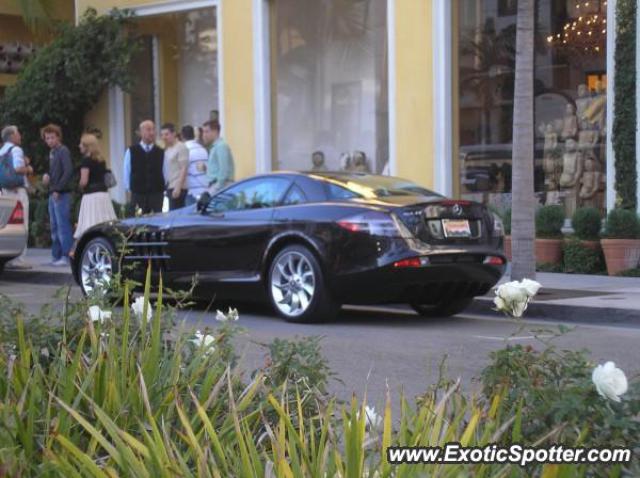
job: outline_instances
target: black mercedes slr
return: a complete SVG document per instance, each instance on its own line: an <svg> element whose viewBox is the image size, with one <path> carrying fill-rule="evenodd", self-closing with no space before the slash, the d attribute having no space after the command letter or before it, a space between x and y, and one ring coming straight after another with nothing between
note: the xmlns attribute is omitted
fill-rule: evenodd
<svg viewBox="0 0 640 478"><path fill-rule="evenodd" d="M332 319L342 304L409 304L423 316L449 316L463 311L476 296L484 294L496 284L504 272L506 261L503 251L503 227L499 219L479 203L449 199L404 179L357 173L276 172L242 180L211 196L205 193L195 205L167 213L133 218L99 225L87 231L79 241L73 263L74 277L86 295L119 271L141 281L150 263L155 279L162 275L163 283L174 290L194 288L197 297L230 300L269 300L275 311L288 321L314 321Z"/></svg>

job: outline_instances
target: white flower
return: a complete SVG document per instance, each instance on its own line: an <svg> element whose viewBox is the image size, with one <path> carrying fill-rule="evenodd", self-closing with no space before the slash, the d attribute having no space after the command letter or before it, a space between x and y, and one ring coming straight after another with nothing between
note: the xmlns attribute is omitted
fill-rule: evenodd
<svg viewBox="0 0 640 478"><path fill-rule="evenodd" d="M142 320L142 316L144 312L144 297L138 297L131 306L131 309L133 313L138 319ZM150 321L153 315L152 305L148 302L147 309L147 321Z"/></svg>
<svg viewBox="0 0 640 478"><path fill-rule="evenodd" d="M505 283L498 287L496 293L507 302L521 301L525 300L529 297L525 289L521 287L520 283L516 281Z"/></svg>
<svg viewBox="0 0 640 478"><path fill-rule="evenodd" d="M523 314L526 310L528 305L528 301L520 301L518 302L514 302L512 305L512 313L513 317L518 318L522 317Z"/></svg>
<svg viewBox="0 0 640 478"><path fill-rule="evenodd" d="M500 296L496 296L493 301L496 306L497 310L502 310L506 308L507 306L507 304L504 299L503 300Z"/></svg>
<svg viewBox="0 0 640 478"><path fill-rule="evenodd" d="M535 296L541 287L541 284L536 281L524 278L521 282L521 287L525 289L526 290L529 297L531 297Z"/></svg>
<svg viewBox="0 0 640 478"><path fill-rule="evenodd" d="M89 319L93 322L98 322L102 323L106 320L112 319L111 318L112 311L103 311L98 305L94 305L89 307L88 312Z"/></svg>
<svg viewBox="0 0 640 478"><path fill-rule="evenodd" d="M215 351L214 343L216 338L211 335L207 334L203 334L198 329L194 335L194 338L189 341L194 344L198 348L202 346L206 349L206 355Z"/></svg>
<svg viewBox="0 0 640 478"><path fill-rule="evenodd" d="M382 423L383 419L380 415L377 414L374 407L369 407L368 404L365 408L365 413L366 423L367 427L374 429L379 429Z"/></svg>
<svg viewBox="0 0 640 478"><path fill-rule="evenodd" d="M239 319L239 315L237 309L235 309L229 308L227 313L226 314L219 310L217 310L216 316L216 320L221 322L232 321L236 321Z"/></svg>
<svg viewBox="0 0 640 478"><path fill-rule="evenodd" d="M143 210L141 208L137 208L135 211L135 216L137 216L138 217L143 215Z"/></svg>
<svg viewBox="0 0 640 478"><path fill-rule="evenodd" d="M616 402L620 402L620 396L627 392L628 386L627 378L622 370L616 367L614 362L610 361L602 365L598 365L593 371L592 376L592 380L599 394L603 397Z"/></svg>
<svg viewBox="0 0 640 478"><path fill-rule="evenodd" d="M380 428L384 419L376 412L374 407L371 407L367 405L365 407L365 426L367 430L376 430ZM360 419L360 409L357 412L357 418Z"/></svg>
<svg viewBox="0 0 640 478"><path fill-rule="evenodd" d="M528 279L524 279L520 282L516 281L509 282L502 284L496 288L494 302L497 311L503 312L517 318L521 317L526 310L530 301L537 293L541 286L538 282Z"/></svg>

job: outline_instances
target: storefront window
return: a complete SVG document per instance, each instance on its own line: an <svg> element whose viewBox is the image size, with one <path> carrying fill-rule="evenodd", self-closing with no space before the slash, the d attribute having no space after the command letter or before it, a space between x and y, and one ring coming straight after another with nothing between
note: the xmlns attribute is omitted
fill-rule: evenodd
<svg viewBox="0 0 640 478"><path fill-rule="evenodd" d="M190 11L177 16L177 21L179 30L176 45L179 60L178 65L179 117L180 124L200 125L205 121L211 119L218 119L219 113L218 68L218 40L216 26L216 8L207 8Z"/></svg>
<svg viewBox="0 0 640 478"><path fill-rule="evenodd" d="M173 122L179 127L186 124L199 125L210 119L218 119L219 103L218 72L218 45L216 8L212 7L165 14L142 17L137 20L138 32L141 37L141 48L131 65L135 81L132 92L128 99L128 118L130 139L136 138L135 130L143 119L154 119L156 123Z"/></svg>
<svg viewBox="0 0 640 478"><path fill-rule="evenodd" d="M534 85L535 105L535 191L540 204L559 204L565 208L566 216L570 218L577 207L590 206L604 210L606 125L606 1L538 0L536 4L535 75ZM510 208L511 196L512 141L516 19L517 0L458 0L458 28L457 36L459 101L458 110L458 124L460 191L462 197L477 200L501 209Z"/></svg>
<svg viewBox="0 0 640 478"><path fill-rule="evenodd" d="M134 80L130 96L129 109L129 129L128 133L130 138L136 138L136 132L140 123L145 120L150 119L157 121L156 114L156 108L157 94L156 90L157 84L154 78L154 62L153 37L149 35L145 35L139 39L139 48L130 66Z"/></svg>
<svg viewBox="0 0 640 478"><path fill-rule="evenodd" d="M352 0L348 1L304 0L277 0L273 5L272 53L274 84L274 169L311 170L346 170L383 172L389 160L388 131L388 77L386 0Z"/></svg>

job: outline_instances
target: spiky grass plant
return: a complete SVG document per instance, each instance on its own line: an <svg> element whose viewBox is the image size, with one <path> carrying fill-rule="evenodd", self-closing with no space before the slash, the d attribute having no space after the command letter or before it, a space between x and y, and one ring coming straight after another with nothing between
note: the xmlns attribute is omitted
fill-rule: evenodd
<svg viewBox="0 0 640 478"><path fill-rule="evenodd" d="M0 337L0 477L287 477L460 477L530 476L532 471L508 465L390 465L386 451L389 446L442 446L453 441L471 447L521 439L521 410L508 417L504 390L497 390L489 401L463 397L457 382L427 393L414 405L402 396L398 416L393 416L390 391L380 416L363 400L342 404L324 392L310 397L309 392L323 387L304 387L305 380L292 381L286 373L269 375L269 367L245 376L235 364L231 340L237 326L234 320L221 321L219 327L195 335L183 324L176 327L174 313L163 305L161 282L157 299L150 303L150 275L148 271L143 299L132 308L126 283L123 289L123 310L106 310L106 305L88 301L68 305L55 340L42 343L29 335L29 319L21 312L15 312L15 338ZM278 363L270 368L281 371ZM552 473L551 469L533 471Z"/></svg>

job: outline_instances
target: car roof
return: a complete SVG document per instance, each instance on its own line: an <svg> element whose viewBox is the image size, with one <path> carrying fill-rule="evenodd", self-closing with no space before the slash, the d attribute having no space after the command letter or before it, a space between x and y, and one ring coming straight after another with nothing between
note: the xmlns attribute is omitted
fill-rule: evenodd
<svg viewBox="0 0 640 478"><path fill-rule="evenodd" d="M352 172L344 171L327 171L323 172L309 171L278 170L261 174L253 177L284 176L301 176L314 179L325 179L343 182L350 181L358 182L359 181L369 181L378 178L385 180L397 180L410 181L402 178L386 175L381 175L369 173Z"/></svg>

